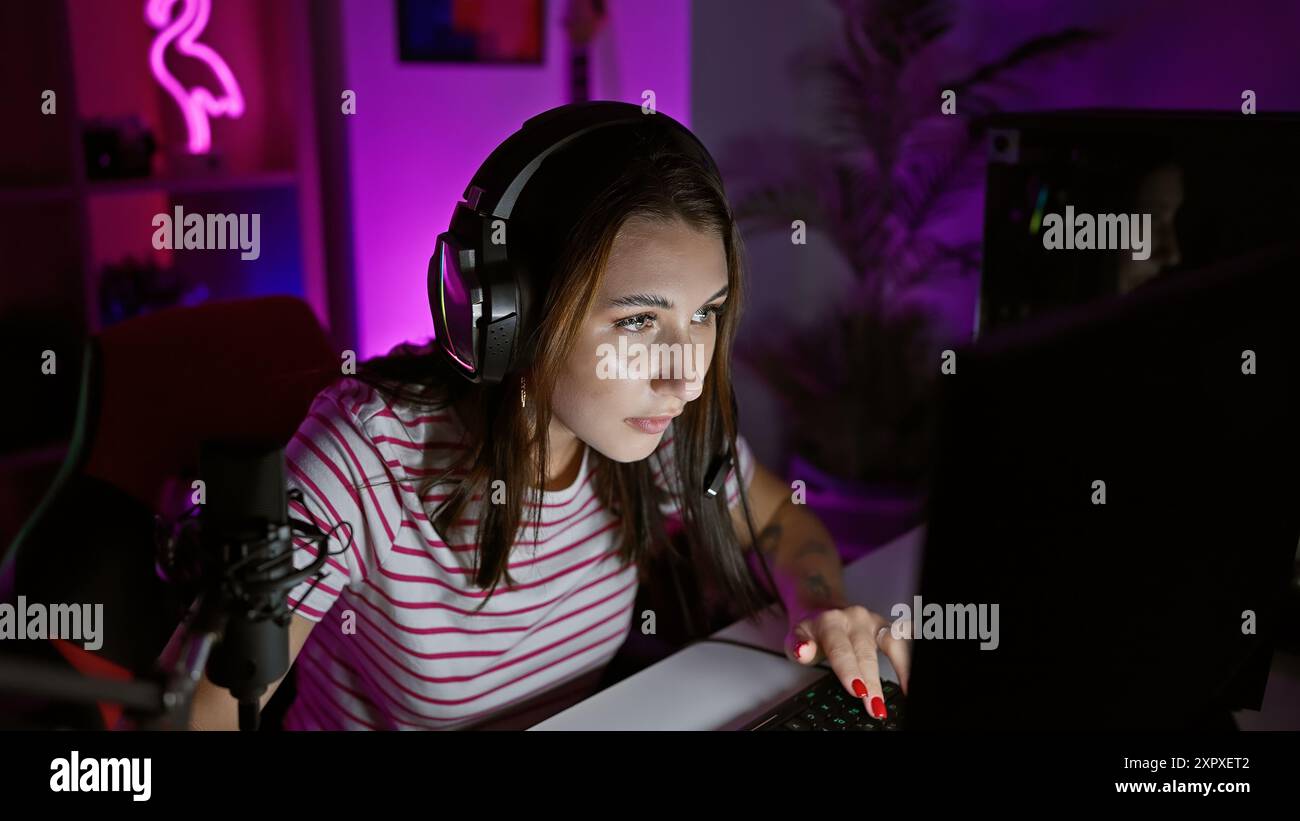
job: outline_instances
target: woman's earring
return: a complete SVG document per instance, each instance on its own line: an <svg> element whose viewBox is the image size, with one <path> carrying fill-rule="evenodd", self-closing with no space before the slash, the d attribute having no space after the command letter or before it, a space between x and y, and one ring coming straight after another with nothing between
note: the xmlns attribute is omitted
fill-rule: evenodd
<svg viewBox="0 0 1300 821"><path fill-rule="evenodd" d="M526 382L525 378L521 377L520 386L520 396L521 408L526 407Z"/></svg>

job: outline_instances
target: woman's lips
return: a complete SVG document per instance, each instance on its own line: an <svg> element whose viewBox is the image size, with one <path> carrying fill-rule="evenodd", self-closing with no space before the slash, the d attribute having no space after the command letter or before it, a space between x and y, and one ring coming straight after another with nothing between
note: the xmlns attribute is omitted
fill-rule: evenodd
<svg viewBox="0 0 1300 821"><path fill-rule="evenodd" d="M626 418L624 421L632 427L641 432L648 434L655 434L662 433L668 426L674 416L668 415L656 417Z"/></svg>

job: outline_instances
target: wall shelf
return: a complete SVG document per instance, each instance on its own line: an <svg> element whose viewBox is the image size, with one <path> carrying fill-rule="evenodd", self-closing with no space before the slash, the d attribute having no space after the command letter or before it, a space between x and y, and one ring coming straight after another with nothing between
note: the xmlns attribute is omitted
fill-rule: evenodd
<svg viewBox="0 0 1300 821"><path fill-rule="evenodd" d="M115 180L94 180L87 183L88 192L92 195L106 195L145 192L163 192L171 194L203 193L295 187L299 183L296 174L291 171L222 176L216 175L198 177L150 178Z"/></svg>
<svg viewBox="0 0 1300 821"><path fill-rule="evenodd" d="M33 203L54 202L73 199L77 196L77 192L72 186L38 186L7 188L0 189L0 205Z"/></svg>

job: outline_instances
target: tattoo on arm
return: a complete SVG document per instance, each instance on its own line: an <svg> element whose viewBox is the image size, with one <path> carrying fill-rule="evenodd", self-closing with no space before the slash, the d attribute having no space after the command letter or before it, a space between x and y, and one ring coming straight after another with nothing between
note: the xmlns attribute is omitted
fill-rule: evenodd
<svg viewBox="0 0 1300 821"><path fill-rule="evenodd" d="M792 504L792 500L788 498L783 501L773 513L768 525L763 528L758 535L758 550L765 555L770 555L774 553L779 545L783 533L783 529L779 522L787 507Z"/></svg>
<svg viewBox="0 0 1300 821"><path fill-rule="evenodd" d="M826 581L821 573L815 573L806 577L804 581L805 589L820 601L828 601L831 597L831 591Z"/></svg>
<svg viewBox="0 0 1300 821"><path fill-rule="evenodd" d="M770 555L775 551L779 544L782 533L782 529L781 525L775 522L771 522L761 531L758 537L758 550L765 555Z"/></svg>
<svg viewBox="0 0 1300 821"><path fill-rule="evenodd" d="M813 540L808 540L797 552L795 557L802 557L806 555L817 554L826 554L835 555L834 549L829 545L824 542Z"/></svg>

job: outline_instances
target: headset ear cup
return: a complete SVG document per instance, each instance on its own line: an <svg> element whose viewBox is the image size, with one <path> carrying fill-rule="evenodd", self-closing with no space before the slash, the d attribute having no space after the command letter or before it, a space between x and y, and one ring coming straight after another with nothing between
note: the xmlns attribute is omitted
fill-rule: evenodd
<svg viewBox="0 0 1300 821"><path fill-rule="evenodd" d="M527 366L530 346L528 336L536 330L536 314L534 308L539 302L528 267L512 261L500 263L491 276L486 277L485 295L492 311L499 318L485 324L482 344L480 373L482 381L492 384L500 383L505 376Z"/></svg>
<svg viewBox="0 0 1300 821"><path fill-rule="evenodd" d="M483 363L480 372L482 381L492 384L499 384L507 372L514 352L518 347L517 339L519 326L517 312L491 323L486 330L484 345Z"/></svg>
<svg viewBox="0 0 1300 821"><path fill-rule="evenodd" d="M426 283L437 348L458 373L472 381L478 381L477 373L482 367L480 348L474 316L481 295L478 280L477 261L479 257L474 248L464 248L451 231L438 236L434 253L429 260ZM445 294L443 290L449 286L444 276L444 268L455 286Z"/></svg>
<svg viewBox="0 0 1300 821"><path fill-rule="evenodd" d="M427 269L426 282L428 303L436 341L439 348L443 346L446 332L442 318L440 304L440 263L441 243L439 242L429 260Z"/></svg>
<svg viewBox="0 0 1300 821"><path fill-rule="evenodd" d="M528 352L531 348L529 336L535 332L540 321L540 307L537 286L528 267L520 262L513 262L511 266L512 277L516 290L517 319L508 368L511 372L527 366Z"/></svg>

